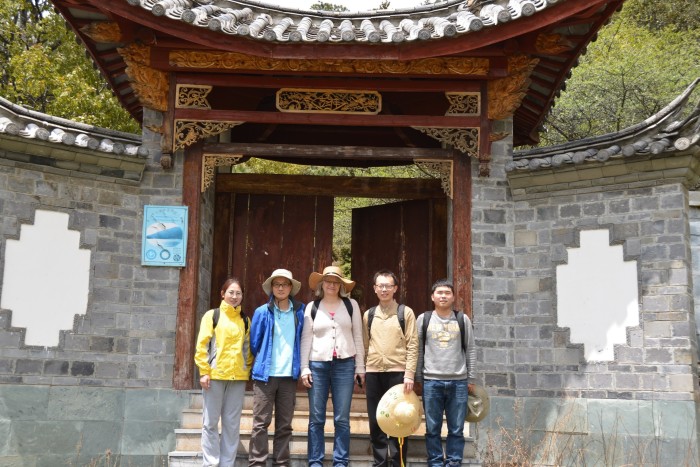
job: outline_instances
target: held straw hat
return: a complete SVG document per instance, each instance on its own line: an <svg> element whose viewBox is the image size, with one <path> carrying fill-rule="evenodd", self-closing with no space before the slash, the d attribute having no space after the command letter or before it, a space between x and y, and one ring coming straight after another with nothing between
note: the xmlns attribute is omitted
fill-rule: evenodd
<svg viewBox="0 0 700 467"><path fill-rule="evenodd" d="M290 295L292 296L296 295L299 291L301 287L301 283L293 278L292 274L289 270L283 269L276 269L271 275L262 285L263 289L268 296L271 294L272 289L271 285L274 278L284 278L289 280L292 284L292 289Z"/></svg>
<svg viewBox="0 0 700 467"><path fill-rule="evenodd" d="M355 282L351 280L344 278L341 271L340 267L336 266L329 266L323 269L323 273L312 272L309 277L309 285L311 290L315 290L318 284L327 276L332 276L337 278L343 282L346 292L350 292L355 286Z"/></svg>
<svg viewBox="0 0 700 467"><path fill-rule="evenodd" d="M474 384L473 393L469 394L468 396L466 421L474 423L478 422L484 419L489 412L490 406L490 400L487 391L482 386Z"/></svg>
<svg viewBox="0 0 700 467"><path fill-rule="evenodd" d="M403 384L397 384L388 390L381 399L378 405L376 414L378 425L387 435L398 438L404 438L414 433L419 427L423 412L420 401L416 393L412 391L408 394L404 393Z"/></svg>

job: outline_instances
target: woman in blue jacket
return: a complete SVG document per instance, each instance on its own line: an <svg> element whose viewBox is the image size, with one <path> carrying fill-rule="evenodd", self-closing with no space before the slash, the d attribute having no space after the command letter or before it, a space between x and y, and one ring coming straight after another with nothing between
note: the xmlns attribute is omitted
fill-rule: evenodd
<svg viewBox="0 0 700 467"><path fill-rule="evenodd" d="M290 271L283 269L276 269L262 285L264 291L269 296L269 301L255 310L251 326L250 339L251 352L255 358L252 371L254 397L253 418L253 426L249 451L249 466L266 466L268 455L268 428L271 422L273 409L275 413L275 427L272 456L274 465L290 466L290 444L295 403L297 382L300 372L300 345L304 316L304 304L293 300L294 295L300 290L301 284L294 279Z"/></svg>

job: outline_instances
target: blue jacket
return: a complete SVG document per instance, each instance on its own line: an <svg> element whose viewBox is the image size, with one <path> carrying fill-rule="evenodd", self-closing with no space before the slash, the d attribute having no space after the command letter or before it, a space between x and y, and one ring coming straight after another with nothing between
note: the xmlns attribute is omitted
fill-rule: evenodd
<svg viewBox="0 0 700 467"><path fill-rule="evenodd" d="M274 325L274 299L271 295L270 301L256 309L253 317L250 332L250 348L255 359L252 370L252 379L267 382L269 379L269 375L271 362ZM298 380L300 373L300 348L301 336L304 319L304 304L296 301L289 297L295 317L295 322L296 328L292 366L292 375L293 379Z"/></svg>

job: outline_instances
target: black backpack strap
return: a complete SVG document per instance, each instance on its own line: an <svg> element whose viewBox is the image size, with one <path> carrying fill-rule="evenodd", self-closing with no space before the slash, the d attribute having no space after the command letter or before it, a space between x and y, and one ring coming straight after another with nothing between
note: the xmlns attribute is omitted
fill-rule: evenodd
<svg viewBox="0 0 700 467"><path fill-rule="evenodd" d="M367 328L368 326L368 337L372 338L371 337L371 330L372 322L374 318L376 307L371 307L368 311Z"/></svg>
<svg viewBox="0 0 700 467"><path fill-rule="evenodd" d="M213 328L214 330L217 326L219 320L220 314L220 308L216 308L213 313L212 320L213 324Z"/></svg>
<svg viewBox="0 0 700 467"><path fill-rule="evenodd" d="M352 320L353 312L353 307L351 302L349 298L345 297L342 297L342 299L345 305L349 315Z"/></svg>
<svg viewBox="0 0 700 467"><path fill-rule="evenodd" d="M311 315L312 321L315 321L315 319L320 303L321 300L314 300L311 312Z"/></svg>
<svg viewBox="0 0 700 467"><path fill-rule="evenodd" d="M398 305L398 309L397 316L398 314L398 319L402 332L405 337L405 305L401 304Z"/></svg>
<svg viewBox="0 0 700 467"><path fill-rule="evenodd" d="M458 322L459 327L461 336L461 348L466 355L466 347L465 340L466 332L464 318L464 313L460 311L453 310L453 311Z"/></svg>
<svg viewBox="0 0 700 467"><path fill-rule="evenodd" d="M423 339L422 338L423 355L425 352L425 346L427 338L427 334L428 328L432 313L432 311L427 311L423 313L422 333Z"/></svg>

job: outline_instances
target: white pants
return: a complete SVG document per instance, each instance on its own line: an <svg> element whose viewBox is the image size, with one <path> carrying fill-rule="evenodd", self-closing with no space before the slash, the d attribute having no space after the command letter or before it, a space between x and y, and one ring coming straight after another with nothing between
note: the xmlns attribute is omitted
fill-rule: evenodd
<svg viewBox="0 0 700 467"><path fill-rule="evenodd" d="M203 418L202 439L203 467L233 467L234 465L240 437L240 419L244 400L246 381L211 380L210 390L203 390ZM221 436L219 436L218 423L221 417Z"/></svg>

